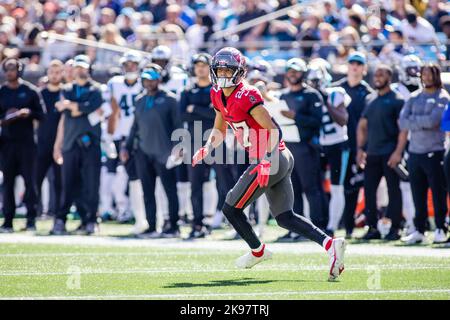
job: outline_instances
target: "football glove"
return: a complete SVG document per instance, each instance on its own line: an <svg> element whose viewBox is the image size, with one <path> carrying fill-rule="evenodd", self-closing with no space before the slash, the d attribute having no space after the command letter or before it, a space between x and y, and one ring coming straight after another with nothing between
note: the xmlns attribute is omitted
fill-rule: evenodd
<svg viewBox="0 0 450 320"><path fill-rule="evenodd" d="M271 163L267 160L263 159L260 163L258 163L254 169L250 172L250 175L257 174L257 179L258 185L262 188L267 187L268 185L270 174Z"/></svg>
<svg viewBox="0 0 450 320"><path fill-rule="evenodd" d="M208 155L210 151L210 148L206 146L200 148L194 155L192 159L192 167L194 167Z"/></svg>

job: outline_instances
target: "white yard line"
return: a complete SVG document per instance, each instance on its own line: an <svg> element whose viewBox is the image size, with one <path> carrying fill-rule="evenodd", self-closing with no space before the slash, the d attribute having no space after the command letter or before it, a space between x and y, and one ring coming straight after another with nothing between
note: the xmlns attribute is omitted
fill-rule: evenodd
<svg viewBox="0 0 450 320"><path fill-rule="evenodd" d="M0 297L0 300L10 300L14 299L18 300L43 299L55 300L74 299L84 299L88 300L97 299L180 299L203 298L239 297L244 297L248 296L253 297L269 297L284 296L307 295L315 296L322 295L339 295L341 299L344 295L352 295L369 294L374 295L391 294L430 294L434 293L450 295L450 289L427 289L423 290L344 290L322 291L296 291L262 292L244 292L240 293L236 292L230 293L213 293L191 294L153 294L131 295L102 295L58 296L38 296L16 297Z"/></svg>
<svg viewBox="0 0 450 320"><path fill-rule="evenodd" d="M82 275L101 274L177 274L202 273L229 273L238 272L242 275L242 272L251 272L250 270L244 271L235 268L225 269L208 269L170 268L166 268L162 267L157 269L145 269L123 270L97 269L88 269L80 268L78 274ZM372 271L377 267L380 271L393 270L445 270L450 269L449 265L431 266L417 265L413 266L393 265L354 265L346 268L349 271ZM254 269L254 271L261 272L272 272L289 271L293 272L310 271L328 271L329 267L325 265L321 266L284 266L280 266L265 268L258 267ZM63 271L54 272L26 271L0 271L0 277L33 276L57 276L73 274L73 271L69 272Z"/></svg>
<svg viewBox="0 0 450 320"><path fill-rule="evenodd" d="M172 249L186 250L188 254L193 253L188 250L208 250L222 253L225 251L237 251L241 252L247 250L245 242L239 241L210 240L184 241L180 239L155 239L151 240L129 239L95 236L91 237L83 236L38 236L19 234L0 234L0 246L2 243L17 244L48 244L78 246L105 246L147 248L154 248L163 250ZM450 258L450 249L432 248L425 246L415 246L411 247L403 246L395 246L371 244L348 244L347 255L394 256L410 256L431 257ZM323 253L323 248L312 242L302 242L300 243L269 243L268 245L274 252L298 254L319 253Z"/></svg>

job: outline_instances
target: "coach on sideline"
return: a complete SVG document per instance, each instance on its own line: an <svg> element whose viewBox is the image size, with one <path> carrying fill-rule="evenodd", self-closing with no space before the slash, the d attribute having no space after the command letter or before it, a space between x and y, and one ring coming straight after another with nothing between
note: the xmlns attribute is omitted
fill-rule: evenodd
<svg viewBox="0 0 450 320"><path fill-rule="evenodd" d="M175 168L167 169L166 164L172 150L171 133L180 126L180 120L177 101L175 95L169 91L163 90L159 88L162 77L162 70L157 64L149 64L141 74L142 84L145 92L136 97L134 122L126 144L121 151L121 159L124 163L129 159L129 155L132 150L136 150L135 157L138 175L141 181L144 194L144 202L149 229L138 236L142 238L156 238L161 236L167 238L179 237L178 218L179 203L177 194ZM167 196L169 207L170 227L159 234L156 230L156 213L155 184L157 175L159 176Z"/></svg>
<svg viewBox="0 0 450 320"><path fill-rule="evenodd" d="M8 233L13 232L13 220L16 209L14 195L14 188L16 175L22 175L26 189L24 200L27 210L27 217L26 230L35 231L35 221L37 210L37 190L35 182L36 154L36 144L34 138L33 120L41 120L45 112L45 108L37 88L31 84L21 79L23 64L15 58L8 58L3 62L2 66L7 82L0 87L0 106L1 130L0 144L1 164L4 178L3 187L3 212L5 219L4 224L0 229L0 233Z"/></svg>
<svg viewBox="0 0 450 320"><path fill-rule="evenodd" d="M62 147L62 154L63 162L62 166L63 192L60 208L56 216L51 234L59 235L66 233L65 224L67 215L78 192L77 186L81 186L80 204L84 207L86 215L82 220L86 224L85 231L88 235L96 232L96 218L99 201L99 191L101 160L101 151L100 146L101 132L100 123L93 120L92 114L102 106L103 101L100 86L90 78L90 59L84 55L79 55L74 58L75 81L64 86L62 93L64 100L58 102L54 105L64 115L64 135Z"/></svg>

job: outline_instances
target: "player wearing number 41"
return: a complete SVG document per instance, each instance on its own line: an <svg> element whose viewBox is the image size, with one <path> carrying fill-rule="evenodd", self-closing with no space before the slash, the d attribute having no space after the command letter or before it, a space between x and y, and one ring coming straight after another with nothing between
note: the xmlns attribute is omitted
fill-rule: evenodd
<svg viewBox="0 0 450 320"><path fill-rule="evenodd" d="M134 120L135 106L135 102L136 98L143 90L139 72L142 59L140 53L133 51L128 51L123 56L120 61L122 68L123 75L115 76L108 81L108 88L110 96L110 101L113 112L109 118L106 139L113 142L118 151L125 142L129 135ZM102 198L102 212L112 211L112 204L113 196L118 210L118 215L117 220L121 221L125 221L129 218L128 201L126 194L127 185L129 180L129 203L135 219L135 224L133 228L133 233L138 234L146 230L148 226L145 215L142 186L138 178L136 166L134 158L135 150L131 150L130 157L126 162L122 163L118 157L111 159L109 157L106 163L107 171L102 182L101 192Z"/></svg>
<svg viewBox="0 0 450 320"><path fill-rule="evenodd" d="M328 71L332 68L325 59L318 58L310 61L307 79L309 85L320 92L324 101L322 117L322 123L320 135L320 141L324 162L329 166L331 182L331 197L329 203L329 217L326 234L333 235L338 228L339 224L342 217L345 205L344 182L346 172L349 161L349 153L347 129L348 115L346 108L351 103L351 98L342 87L330 87L331 81L331 76Z"/></svg>
<svg viewBox="0 0 450 320"><path fill-rule="evenodd" d="M259 263L272 257L272 253L257 237L243 211L250 204L265 193L270 206L271 212L280 226L291 231L301 234L323 246L329 254L330 261L329 280L334 280L340 275L344 268L344 253L346 244L344 238L333 239L328 236L308 220L294 213L293 208L294 196L290 177L294 164L293 156L286 147L281 137L279 128L263 106L264 102L259 91L245 82L246 69L245 59L237 49L227 47L218 51L213 59L211 67L211 75L214 86L211 92L211 101L216 111L216 115L213 130L205 145L197 151L193 157L192 166L196 165L222 143L228 125L232 128L239 143L246 148L252 162L233 188L227 195L225 203L222 210L229 222L250 247L251 251L237 259L236 266L240 268L250 268Z"/></svg>

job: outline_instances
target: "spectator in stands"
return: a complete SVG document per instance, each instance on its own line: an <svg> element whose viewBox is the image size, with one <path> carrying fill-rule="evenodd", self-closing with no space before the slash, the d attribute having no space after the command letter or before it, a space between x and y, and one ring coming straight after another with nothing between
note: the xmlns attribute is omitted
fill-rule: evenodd
<svg viewBox="0 0 450 320"><path fill-rule="evenodd" d="M440 19L445 16L449 16L450 12L444 8L444 2L440 0L429 0L428 3L428 8L425 14L425 18L427 21L431 23L436 32L442 32L442 29L440 23Z"/></svg>
<svg viewBox="0 0 450 320"><path fill-rule="evenodd" d="M378 56L387 40L381 32L381 20L375 16L371 16L367 21L368 34L363 36L362 40L365 44L368 52L374 56Z"/></svg>
<svg viewBox="0 0 450 320"><path fill-rule="evenodd" d="M103 26L101 30L101 37L99 42L112 45L119 46L125 46L126 42L120 34L118 27L114 24L108 24ZM121 56L121 52L105 49L100 48L96 50L96 65L105 66L103 67L113 66L117 66Z"/></svg>
<svg viewBox="0 0 450 320"><path fill-rule="evenodd" d="M387 39L389 36L390 30L395 29L397 29L400 24L400 20L399 20L395 18L391 15L388 12L385 8L381 7L380 10L380 15L381 25L383 29L383 34Z"/></svg>
<svg viewBox="0 0 450 320"><path fill-rule="evenodd" d="M401 21L402 20L406 19L408 6L407 5L407 0L393 0L393 9L390 14L395 18Z"/></svg>
<svg viewBox="0 0 450 320"><path fill-rule="evenodd" d="M116 13L110 8L103 8L100 13L99 26L105 26L109 24L114 24L116 19Z"/></svg>
<svg viewBox="0 0 450 320"><path fill-rule="evenodd" d="M336 58L336 63L342 65L346 63L349 55L357 49L360 42L360 38L358 32L352 27L348 26L343 29L339 34L338 42L339 44L338 50L338 54Z"/></svg>
<svg viewBox="0 0 450 320"><path fill-rule="evenodd" d="M328 23L320 23L318 29L319 27L319 33L320 43L316 44L314 47L313 57L315 58L319 57L326 60L329 59L333 59L332 56L337 57L338 53L336 46L337 44L335 40L336 36L335 31L332 25Z"/></svg>
<svg viewBox="0 0 450 320"><path fill-rule="evenodd" d="M450 60L450 14L449 16L445 16L440 19L440 24L443 32L446 36L447 43L446 46L446 61L449 62ZM450 65L448 66L449 68L450 66Z"/></svg>
<svg viewBox="0 0 450 320"><path fill-rule="evenodd" d="M204 47L205 42L209 40L214 31L213 28L214 23L211 17L207 13L206 11L201 11L197 14L196 23L188 28L185 35L190 47L193 52L206 51Z"/></svg>
<svg viewBox="0 0 450 320"><path fill-rule="evenodd" d="M154 23L158 24L159 23L166 19L166 9L168 5L166 0L144 0L137 10L140 12L150 12L154 15L153 16Z"/></svg>
<svg viewBox="0 0 450 320"><path fill-rule="evenodd" d="M130 41L128 40L134 36L133 16L134 14L135 13L133 9L129 8L125 8L118 17L118 22L119 20L122 24L120 27L120 33L123 38L128 42Z"/></svg>
<svg viewBox="0 0 450 320"><path fill-rule="evenodd" d="M417 15L417 12L413 11L409 11L407 14L406 19L402 20L402 30L403 34L407 41L413 44L432 44L437 42L437 38L436 33L432 25L428 21L421 17Z"/></svg>
<svg viewBox="0 0 450 320"><path fill-rule="evenodd" d="M356 11L352 10L350 10L348 14L349 14L349 26L353 27L358 33L360 37L367 33L368 31L364 20L365 16Z"/></svg>
<svg viewBox="0 0 450 320"><path fill-rule="evenodd" d="M390 29L388 41L383 47L379 55L379 60L383 63L394 65L398 65L404 55L408 53L408 47L403 37L402 31L397 29Z"/></svg>
<svg viewBox="0 0 450 320"><path fill-rule="evenodd" d="M52 27L58 13L58 6L55 2L51 2L49 1L44 4L43 9L43 13L40 19L40 21L43 26L45 30L49 30Z"/></svg>
<svg viewBox="0 0 450 320"><path fill-rule="evenodd" d="M243 6L244 6L238 16L238 23L241 24L248 21L255 19L268 13L266 10L261 8L257 0L248 0L243 2ZM252 28L246 29L240 32L239 33L239 37L241 41L256 39L262 36L266 32L267 24L266 22L259 24Z"/></svg>
<svg viewBox="0 0 450 320"><path fill-rule="evenodd" d="M288 11L289 20L273 20L269 22L269 33L275 36L277 40L282 41L294 41L301 26L303 20L299 12L295 10Z"/></svg>
<svg viewBox="0 0 450 320"><path fill-rule="evenodd" d="M323 17L324 22L328 23L329 24L336 30L340 30L342 27L342 23L341 18L336 10L336 4L334 0L325 0L323 3L324 14Z"/></svg>
<svg viewBox="0 0 450 320"><path fill-rule="evenodd" d="M177 25L182 29L183 33L187 29L188 25L186 22L181 19L182 10L180 6L176 4L172 4L174 5L169 5L166 9L166 15L165 19L159 24L163 29L166 25L173 24Z"/></svg>
<svg viewBox="0 0 450 320"><path fill-rule="evenodd" d="M76 44L69 42L56 40L49 38L44 46L42 54L41 65L45 68L48 66L51 60L56 59L63 61L65 61L70 58L73 57L76 52L77 46ZM58 35L73 36L74 34L70 33L67 28L67 21L64 19L57 19L53 25L52 31Z"/></svg>

